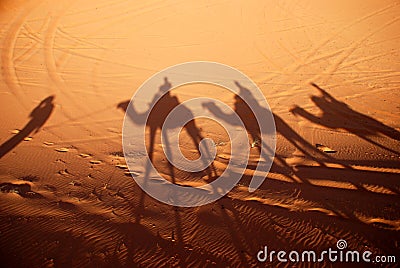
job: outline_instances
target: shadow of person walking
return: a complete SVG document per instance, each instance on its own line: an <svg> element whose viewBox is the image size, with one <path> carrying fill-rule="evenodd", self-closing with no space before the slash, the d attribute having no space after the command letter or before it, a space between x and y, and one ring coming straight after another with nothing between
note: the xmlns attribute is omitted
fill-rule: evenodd
<svg viewBox="0 0 400 268"><path fill-rule="evenodd" d="M24 128L11 138L5 142L0 146L0 159L14 148L27 137L32 133L36 134L41 128L49 118L54 109L54 103L53 105L54 96L50 96L41 101L41 103L34 108L30 115L31 120L26 124Z"/></svg>
<svg viewBox="0 0 400 268"><path fill-rule="evenodd" d="M370 138L373 136L377 136L382 135L395 140L400 140L400 132L393 128L389 127L373 118L356 111L343 102L340 102L327 92L316 84L312 83L311 85L317 89L322 94L319 96L314 95L310 97L312 101L321 111L323 115L317 116L312 114L298 106L294 106L290 111L294 114L302 117L316 124L327 127L331 129L343 129L376 146L396 154L400 153Z"/></svg>

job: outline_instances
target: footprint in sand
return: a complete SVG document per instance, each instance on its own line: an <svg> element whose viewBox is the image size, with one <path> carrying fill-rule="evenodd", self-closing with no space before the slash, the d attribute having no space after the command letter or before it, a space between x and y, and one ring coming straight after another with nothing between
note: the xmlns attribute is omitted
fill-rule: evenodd
<svg viewBox="0 0 400 268"><path fill-rule="evenodd" d="M327 153L336 153L337 151L326 146L321 144L316 144L316 148L321 151Z"/></svg>
<svg viewBox="0 0 400 268"><path fill-rule="evenodd" d="M39 198L43 198L43 196L31 190L31 185L26 183L21 184L5 183L1 183L0 186L0 191L4 193L15 193L25 198L35 198L35 199Z"/></svg>
<svg viewBox="0 0 400 268"><path fill-rule="evenodd" d="M20 180L32 182L35 182L39 180L40 179L36 176L30 175L26 175L28 176L25 176L18 178Z"/></svg>
<svg viewBox="0 0 400 268"><path fill-rule="evenodd" d="M131 177L132 176L136 177L140 175L138 172L130 171L126 171L125 173L124 171L124 175Z"/></svg>
<svg viewBox="0 0 400 268"><path fill-rule="evenodd" d="M81 183L77 181L74 181L74 180L70 182L69 185L76 186L82 186L82 183Z"/></svg>
<svg viewBox="0 0 400 268"><path fill-rule="evenodd" d="M117 164L116 167L120 169L128 169L128 166L126 165L121 164Z"/></svg>
<svg viewBox="0 0 400 268"><path fill-rule="evenodd" d="M43 144L47 146L51 146L55 144L52 142L43 142Z"/></svg>
<svg viewBox="0 0 400 268"><path fill-rule="evenodd" d="M55 149L57 152L67 152L70 150L67 148L59 148Z"/></svg>

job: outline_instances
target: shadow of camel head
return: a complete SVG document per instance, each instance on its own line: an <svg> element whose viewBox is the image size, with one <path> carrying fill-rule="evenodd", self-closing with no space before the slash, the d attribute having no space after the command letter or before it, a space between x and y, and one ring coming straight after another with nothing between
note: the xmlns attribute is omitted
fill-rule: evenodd
<svg viewBox="0 0 400 268"><path fill-rule="evenodd" d="M131 100L126 100L128 101L123 101L119 103L118 102L117 109L120 109L126 112L127 109L129 105L130 101Z"/></svg>

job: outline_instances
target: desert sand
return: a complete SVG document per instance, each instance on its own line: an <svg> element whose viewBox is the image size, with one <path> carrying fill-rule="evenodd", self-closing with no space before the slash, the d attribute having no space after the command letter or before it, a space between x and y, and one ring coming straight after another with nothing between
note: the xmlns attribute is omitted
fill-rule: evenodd
<svg viewBox="0 0 400 268"><path fill-rule="evenodd" d="M256 255L264 246L276 250L323 250L336 247L338 239L346 239L349 250L370 251L375 255L396 255L400 262L400 60L399 51L400 7L398 1L144 1L22 1L2 0L0 4L0 52L1 69L0 92L0 262L2 267L221 267L307 266L311 263L259 263ZM122 148L122 125L128 102L141 84L158 71L175 64L198 60L219 62L236 68L251 78L264 94L274 115L277 134L276 154L270 173L259 189L252 193L248 192L249 179L258 160L257 145L252 148L248 166L240 183L222 199L208 205L194 208L175 208L152 199L140 189L127 169ZM148 134L148 145L153 138L152 157L158 170L166 179L190 185L205 184L225 170L229 156L229 140L221 125L203 119L186 128L180 135L181 149L188 158L198 158L196 142L201 137L213 138L217 146L217 156L210 168L194 174L172 168L165 159L159 132ZM214 85L194 84L174 89L171 94L178 103L199 96L216 98L231 106L245 122L250 139L256 140L257 130L251 117L235 95ZM322 266L341 265L323 261Z"/></svg>

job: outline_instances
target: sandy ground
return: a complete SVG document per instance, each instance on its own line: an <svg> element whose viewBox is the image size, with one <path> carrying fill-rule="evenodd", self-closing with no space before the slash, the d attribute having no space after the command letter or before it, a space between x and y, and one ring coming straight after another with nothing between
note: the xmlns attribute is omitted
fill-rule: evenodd
<svg viewBox="0 0 400 268"><path fill-rule="evenodd" d="M256 253L265 246L275 250L323 250L335 246L338 239L345 239L350 250L369 250L375 255L391 255L400 253L400 120L399 1L213 1L146 1L134 3L130 1L23 1L1 0L0 5L1 78L0 165L0 260L3 267L151 267L170 266L193 267L215 266L247 267L269 265L257 262ZM250 77L264 93L274 114L277 128L277 151L272 169L262 186L254 194L247 191L248 182L258 158L257 149L252 149L249 166L239 185L217 202L197 208L175 208L156 201L143 193L127 172L121 146L122 124L127 103L137 88L153 74L171 65L193 60L214 61L235 67ZM252 119L232 93L212 85L192 85L175 89L172 93L180 102L194 97L205 96L217 98L234 108L247 124L249 136L254 139L257 129L252 128ZM208 171L192 174L171 168L165 159L158 132L153 145L155 166L166 178L189 183L205 183L212 178ZM213 164L217 175L225 169L229 156L227 136L222 127L206 120L196 120L196 131L204 137L214 138L218 146L218 155ZM184 155L195 158L198 153L188 130L180 136ZM333 152L325 152L317 144L329 147ZM292 266L275 260L273 265ZM330 267L332 263L319 264Z"/></svg>

